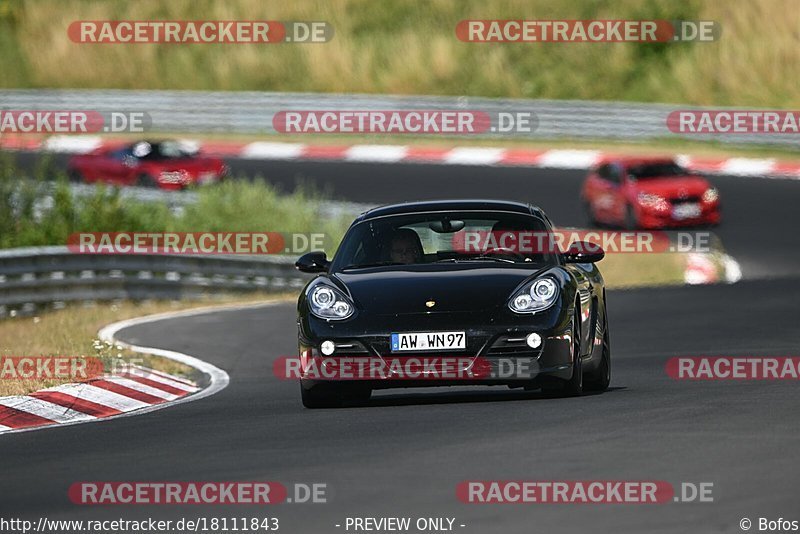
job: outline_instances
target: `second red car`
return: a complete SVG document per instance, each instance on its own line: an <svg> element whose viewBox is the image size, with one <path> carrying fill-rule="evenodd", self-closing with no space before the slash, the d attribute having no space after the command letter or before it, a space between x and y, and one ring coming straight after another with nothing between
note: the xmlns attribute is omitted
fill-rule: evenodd
<svg viewBox="0 0 800 534"><path fill-rule="evenodd" d="M186 149L177 141L163 141L157 142L139 141L129 145L104 147L87 154L73 156L69 161L67 167L68 175L73 182L101 182L123 185L136 185L144 187L156 187L164 189L182 189L191 185L217 182L223 180L229 171L222 159L201 156Z"/></svg>
<svg viewBox="0 0 800 534"><path fill-rule="evenodd" d="M582 187L581 196L590 224L600 224L620 226L630 229L646 229L688 226L717 225L720 221L720 204L718 191L705 179L680 166L672 158L605 158L590 170Z"/></svg>

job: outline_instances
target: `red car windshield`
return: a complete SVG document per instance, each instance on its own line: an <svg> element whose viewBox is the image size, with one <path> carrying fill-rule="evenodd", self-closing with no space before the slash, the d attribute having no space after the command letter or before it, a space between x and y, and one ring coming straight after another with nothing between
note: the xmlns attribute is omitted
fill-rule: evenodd
<svg viewBox="0 0 800 534"><path fill-rule="evenodd" d="M154 160L177 159L191 157L194 155L183 148L179 143L171 142L162 142L156 143L140 142L131 146L129 149L132 154L137 157L144 160Z"/></svg>
<svg viewBox="0 0 800 534"><path fill-rule="evenodd" d="M645 164L628 167L627 171L629 176L637 180L677 176L685 176L690 173L684 168L673 162L665 162L661 163Z"/></svg>

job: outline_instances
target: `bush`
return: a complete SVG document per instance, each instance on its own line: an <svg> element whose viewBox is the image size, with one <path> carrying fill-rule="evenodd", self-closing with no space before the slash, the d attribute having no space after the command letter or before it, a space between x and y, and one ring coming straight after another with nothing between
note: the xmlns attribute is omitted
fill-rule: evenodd
<svg viewBox="0 0 800 534"><path fill-rule="evenodd" d="M55 183L44 180L40 171L35 178L20 178L7 160L0 162L0 248L66 244L69 235L78 232L145 232L258 231L326 233L326 251L333 252L350 220L340 218L336 220L322 216L320 209L323 198L319 194L300 187L291 194L280 194L274 187L263 180L228 180L222 184L200 188L197 192L198 200L177 211L171 209L165 202L148 202L123 198L119 189L97 186L90 195L77 195L62 175Z"/></svg>

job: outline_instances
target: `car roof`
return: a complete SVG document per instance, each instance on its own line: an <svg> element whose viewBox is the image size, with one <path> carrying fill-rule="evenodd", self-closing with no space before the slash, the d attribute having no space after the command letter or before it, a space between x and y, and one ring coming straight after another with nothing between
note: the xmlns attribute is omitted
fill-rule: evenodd
<svg viewBox="0 0 800 534"><path fill-rule="evenodd" d="M416 201L387 205L375 208L361 214L357 220L367 220L385 216L437 211L504 211L537 216L543 218L544 214L540 208L524 203L512 201L469 199L456 200Z"/></svg>
<svg viewBox="0 0 800 534"><path fill-rule="evenodd" d="M606 156L599 160L595 166L598 166L610 163L618 163L626 166L631 166L647 164L668 163L675 163L675 158L668 156Z"/></svg>

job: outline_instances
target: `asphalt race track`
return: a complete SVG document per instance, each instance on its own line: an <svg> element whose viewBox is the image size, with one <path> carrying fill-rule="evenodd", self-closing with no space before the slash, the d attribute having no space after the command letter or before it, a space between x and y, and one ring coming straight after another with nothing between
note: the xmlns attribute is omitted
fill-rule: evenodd
<svg viewBox="0 0 800 534"><path fill-rule="evenodd" d="M378 392L367 407L312 411L302 409L297 384L273 378L272 360L296 353L294 305L288 304L175 319L124 329L119 336L128 342L186 352L227 370L232 384L216 396L137 417L3 436L0 442L3 467L0 482L1 508L10 516L81 519L278 516L284 533L342 532L346 516L456 517L456 530L467 533L610 532L740 532L740 518L798 518L800 427L797 423L797 381L686 382L671 380L663 370L669 357L708 355L800 355L799 311L800 251L795 213L800 181L713 176L723 202L724 223L717 231L728 251L741 263L746 278L734 285L615 291L608 294L615 376L609 392L572 399L554 399L504 389L458 388ZM362 202L454 197L483 197L528 200L542 206L559 225L583 223L577 196L580 171L446 166L233 161L234 172L258 172L289 188L296 180L331 184L334 197ZM94 480L187 481L266 480L328 484L328 504L280 504L273 508L140 506L80 507L69 502L66 491L73 482ZM714 502L641 505L470 505L456 500L456 484L466 480L665 480L677 489L682 482L713 482Z"/></svg>

